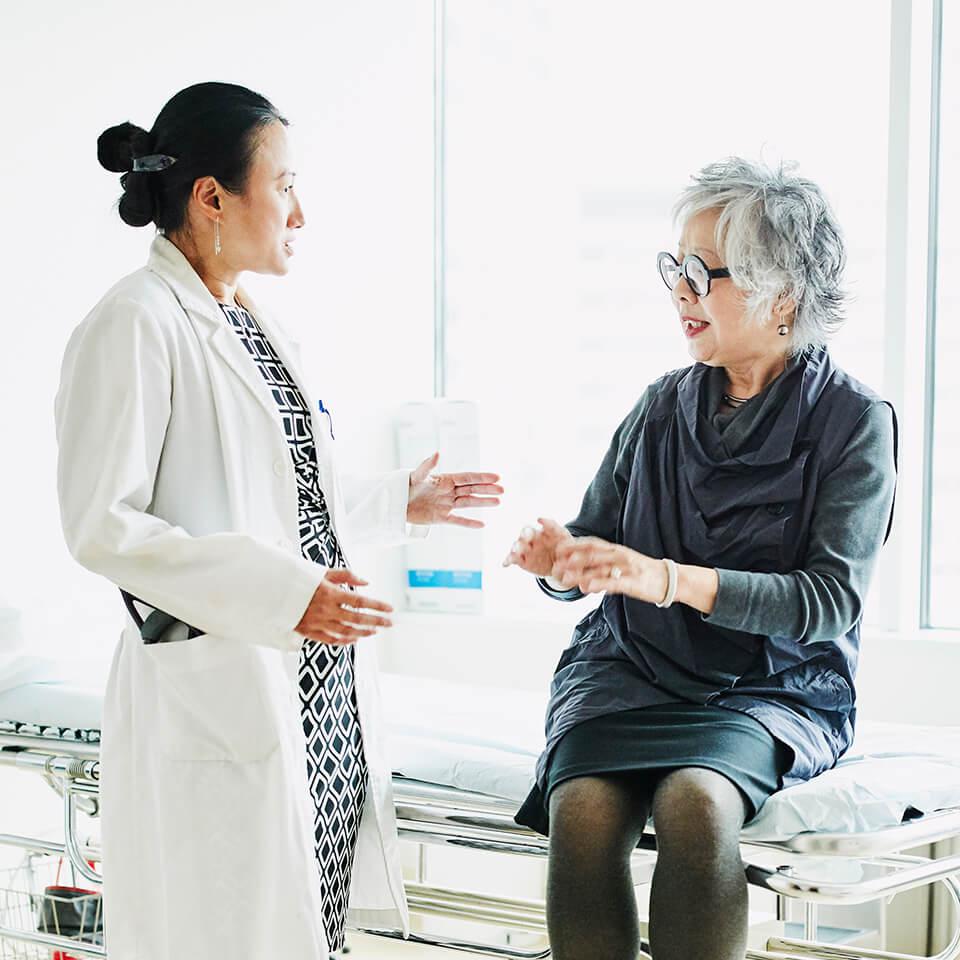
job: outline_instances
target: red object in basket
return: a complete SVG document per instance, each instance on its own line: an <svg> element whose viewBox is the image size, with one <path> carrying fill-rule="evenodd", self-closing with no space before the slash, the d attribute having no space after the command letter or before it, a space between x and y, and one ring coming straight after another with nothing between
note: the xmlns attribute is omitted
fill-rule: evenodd
<svg viewBox="0 0 960 960"><path fill-rule="evenodd" d="M69 937L83 932L85 926L95 927L95 923L89 923L87 916L88 904L81 904L88 897L99 897L97 890L89 890L83 887L71 887L53 884L44 888L44 910L40 928L46 932L57 932ZM81 960L65 950L54 950L51 955L52 960ZM69 910L68 901L74 898L79 899L81 903L79 915ZM95 911L99 917L99 909Z"/></svg>
<svg viewBox="0 0 960 960"><path fill-rule="evenodd" d="M63 861L61 857L58 867L55 883L45 888L45 896L54 898L75 895L81 896L98 895L98 891L70 886L60 885L59 880ZM54 950L51 956L51 960L81 960L75 956L64 951ZM95 861L87 861L91 869L95 868Z"/></svg>

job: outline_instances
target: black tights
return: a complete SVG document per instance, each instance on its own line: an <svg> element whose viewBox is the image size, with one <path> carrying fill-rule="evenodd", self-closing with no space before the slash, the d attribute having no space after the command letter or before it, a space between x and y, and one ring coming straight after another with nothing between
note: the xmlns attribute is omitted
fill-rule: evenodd
<svg viewBox="0 0 960 960"><path fill-rule="evenodd" d="M651 793L637 777L594 776L572 779L559 784L550 795L550 848L547 889L547 922L554 960L636 960L640 947L638 921L629 861L652 807L657 839L658 857L652 883L650 914L650 941L653 960L744 960L747 925L747 886L738 843L747 808L741 792L724 776L703 768L685 768L670 772Z"/></svg>

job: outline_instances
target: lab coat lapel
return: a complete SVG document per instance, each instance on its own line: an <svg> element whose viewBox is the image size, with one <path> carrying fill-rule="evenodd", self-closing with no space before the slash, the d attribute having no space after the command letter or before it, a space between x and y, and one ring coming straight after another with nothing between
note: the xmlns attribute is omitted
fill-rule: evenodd
<svg viewBox="0 0 960 960"><path fill-rule="evenodd" d="M262 376L236 333L227 327L225 321L213 332L208 341L210 345L220 358L246 386L256 400L273 420L279 422L278 410L275 402L271 396Z"/></svg>
<svg viewBox="0 0 960 960"><path fill-rule="evenodd" d="M296 384L308 405L310 400L304 376L300 366L299 351L299 344L289 338L279 327L270 315L255 302L244 288L240 287L237 292L239 302L253 315L284 366Z"/></svg>
<svg viewBox="0 0 960 960"><path fill-rule="evenodd" d="M147 266L166 282L198 331L227 369L243 383L283 436L283 426L277 406L255 364L234 332L211 294L180 250L163 235L158 235L153 242ZM309 411L322 487L332 501L330 505L335 527L340 506L336 491L331 444L326 431L326 423L316 415L317 406L307 385L297 352L297 344L289 339L267 312L261 309L242 287L237 292L240 300L254 316L300 390Z"/></svg>
<svg viewBox="0 0 960 960"><path fill-rule="evenodd" d="M242 382L271 419L282 430L277 407L260 373L240 339L230 327L215 299L180 250L163 235L158 235L153 242L147 266L168 284L182 307L210 348Z"/></svg>

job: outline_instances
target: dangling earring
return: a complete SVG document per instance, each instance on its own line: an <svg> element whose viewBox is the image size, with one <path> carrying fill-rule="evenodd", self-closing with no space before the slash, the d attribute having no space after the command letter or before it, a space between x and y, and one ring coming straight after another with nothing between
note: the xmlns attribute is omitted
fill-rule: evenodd
<svg viewBox="0 0 960 960"><path fill-rule="evenodd" d="M219 218L215 223L215 255L219 256L221 252L220 223Z"/></svg>
<svg viewBox="0 0 960 960"><path fill-rule="evenodd" d="M789 332L789 327L785 324L781 323L778 327L778 334L781 336L786 336Z"/></svg>

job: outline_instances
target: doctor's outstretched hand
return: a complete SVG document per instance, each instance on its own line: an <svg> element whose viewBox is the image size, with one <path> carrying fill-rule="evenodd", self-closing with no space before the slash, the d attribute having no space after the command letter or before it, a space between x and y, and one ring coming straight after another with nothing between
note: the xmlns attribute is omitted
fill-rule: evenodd
<svg viewBox="0 0 960 960"><path fill-rule="evenodd" d="M485 527L481 521L457 515L453 511L457 509L494 507L500 503L499 496L505 489L498 484L500 477L496 473L472 472L441 474L431 474L439 460L439 453L434 453L410 473L407 521L414 524L432 524L447 523L472 528Z"/></svg>
<svg viewBox="0 0 960 960"><path fill-rule="evenodd" d="M349 645L361 638L375 634L377 627L392 627L392 621L376 613L390 614L394 609L389 604L349 591L349 587L367 586L367 582L346 569L330 569L317 588L304 615L294 630L310 641L335 645Z"/></svg>

